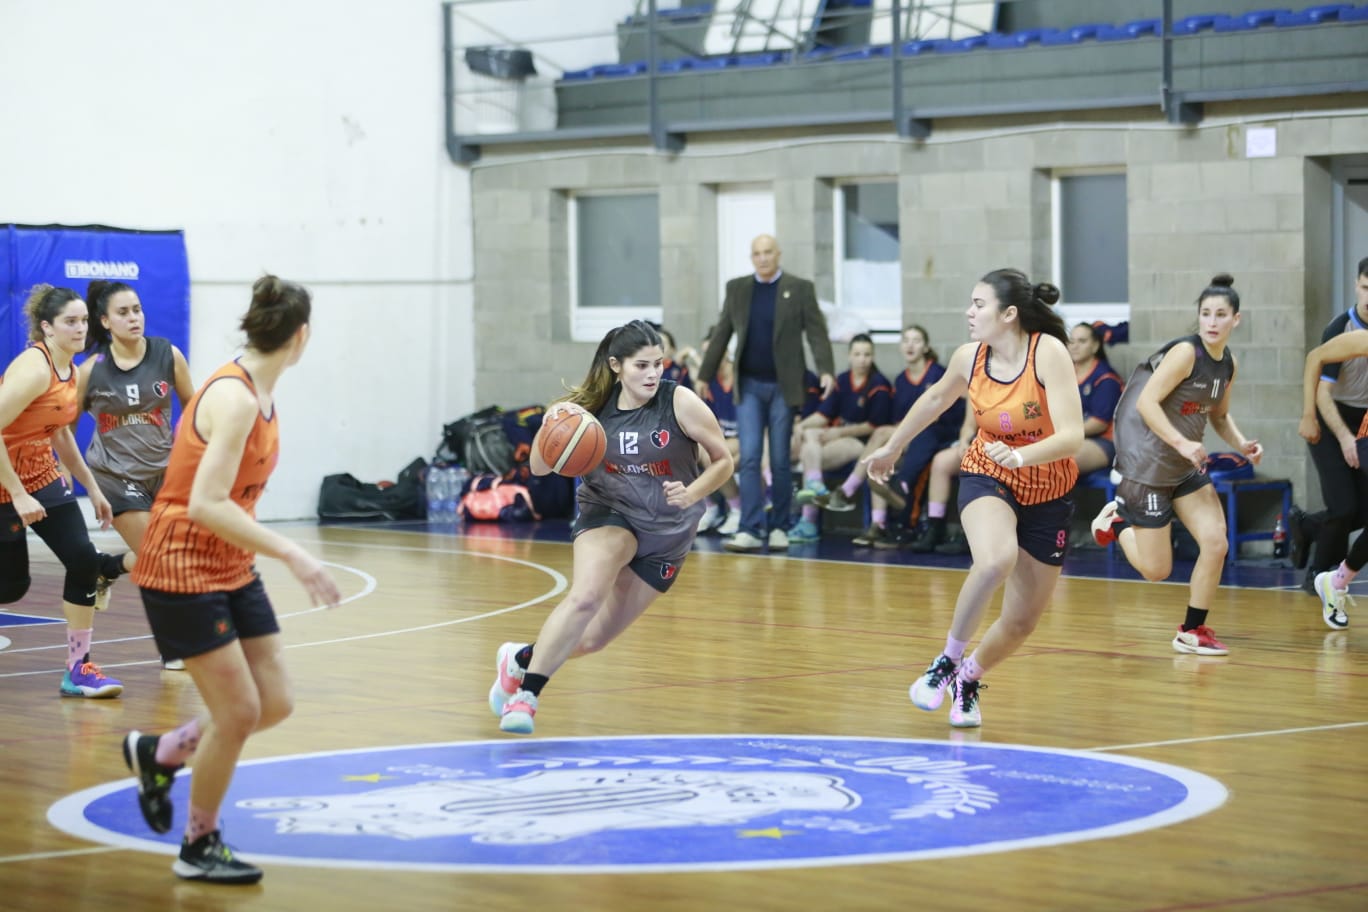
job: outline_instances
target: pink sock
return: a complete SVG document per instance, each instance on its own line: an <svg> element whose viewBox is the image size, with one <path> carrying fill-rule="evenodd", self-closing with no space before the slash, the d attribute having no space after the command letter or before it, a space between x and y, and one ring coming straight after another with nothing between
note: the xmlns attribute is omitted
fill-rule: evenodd
<svg viewBox="0 0 1368 912"><path fill-rule="evenodd" d="M848 499L854 495L864 480L855 474L851 474L841 486L841 491Z"/></svg>
<svg viewBox="0 0 1368 912"><path fill-rule="evenodd" d="M733 511L739 511L741 506L739 497L735 498L729 498L727 501L729 509Z"/></svg>
<svg viewBox="0 0 1368 912"><path fill-rule="evenodd" d="M93 633L92 629L80 629L68 628L68 653L66 666L68 670L74 670L77 666L90 651Z"/></svg>
<svg viewBox="0 0 1368 912"><path fill-rule="evenodd" d="M194 718L173 731L162 735L158 741L155 758L157 763L167 766L180 766L193 754L200 740L201 732L198 719Z"/></svg>
<svg viewBox="0 0 1368 912"><path fill-rule="evenodd" d="M957 664L961 662L968 641L957 640L951 636L947 636L946 644L944 649L943 654L955 661Z"/></svg>
<svg viewBox="0 0 1368 912"><path fill-rule="evenodd" d="M929 518L945 518L947 511L947 503L929 502L927 512Z"/></svg>
<svg viewBox="0 0 1368 912"><path fill-rule="evenodd" d="M815 470L813 471L806 471L804 474L804 481L809 484L813 482L821 483L823 477L820 470Z"/></svg>
<svg viewBox="0 0 1368 912"><path fill-rule="evenodd" d="M967 658L961 665L959 669L959 679L965 682L970 682L977 681L984 675L985 671L979 664L976 659L976 653Z"/></svg>
<svg viewBox="0 0 1368 912"><path fill-rule="evenodd" d="M1347 565L1347 563L1342 561L1338 567L1333 571L1331 583L1334 590L1346 590L1350 582L1355 578L1357 571L1351 570Z"/></svg>
<svg viewBox="0 0 1368 912"><path fill-rule="evenodd" d="M819 516L819 508L811 505L806 505L802 507L802 520L815 524Z"/></svg>
<svg viewBox="0 0 1368 912"><path fill-rule="evenodd" d="M886 521L887 510L883 508L871 509L871 521L873 525L884 526Z"/></svg>
<svg viewBox="0 0 1368 912"><path fill-rule="evenodd" d="M192 805L189 809L189 815L185 831L185 842L193 842L202 836L218 829L218 814Z"/></svg>

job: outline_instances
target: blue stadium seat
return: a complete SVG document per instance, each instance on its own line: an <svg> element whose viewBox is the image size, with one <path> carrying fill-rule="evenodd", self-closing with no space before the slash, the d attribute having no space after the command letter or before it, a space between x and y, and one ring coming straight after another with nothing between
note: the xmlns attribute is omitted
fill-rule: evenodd
<svg viewBox="0 0 1368 912"><path fill-rule="evenodd" d="M838 48L834 54L828 58L835 61L867 60L891 56L891 47L887 45L874 45L851 48Z"/></svg>
<svg viewBox="0 0 1368 912"><path fill-rule="evenodd" d="M1214 30L1219 31L1237 31L1260 28L1273 25L1278 15L1290 13L1290 10L1283 8L1252 11L1231 16L1232 23L1218 24Z"/></svg>
<svg viewBox="0 0 1368 912"><path fill-rule="evenodd" d="M1059 45L1080 43L1085 40L1097 38L1098 34L1104 29L1113 28L1110 23L1089 23L1077 25L1066 29L1057 30L1052 34L1043 36L1041 41L1042 45Z"/></svg>
<svg viewBox="0 0 1368 912"><path fill-rule="evenodd" d="M1296 27L1336 21L1343 10L1352 9L1352 4L1339 3L1314 6L1296 11L1285 12L1275 17L1274 25L1278 27Z"/></svg>
<svg viewBox="0 0 1368 912"><path fill-rule="evenodd" d="M767 66L783 62L787 59L786 53L779 51L767 51L763 52L736 55L732 60L734 66L743 67Z"/></svg>
<svg viewBox="0 0 1368 912"><path fill-rule="evenodd" d="M1338 18L1340 22L1347 22L1368 21L1368 5L1364 5L1345 9L1340 11Z"/></svg>
<svg viewBox="0 0 1368 912"><path fill-rule="evenodd" d="M1126 32L1133 38L1148 36L1160 36L1162 32L1162 20L1157 18L1130 21L1119 27Z"/></svg>
<svg viewBox="0 0 1368 912"><path fill-rule="evenodd" d="M940 39L935 42L935 50L939 53L963 53L988 46L988 35L981 34L959 39Z"/></svg>
<svg viewBox="0 0 1368 912"><path fill-rule="evenodd" d="M916 56L920 54L932 52L936 49L937 40L913 40L903 44L901 51L902 56Z"/></svg>
<svg viewBox="0 0 1368 912"><path fill-rule="evenodd" d="M1189 35L1196 34L1202 31L1215 29L1217 23L1229 21L1231 17L1224 14L1198 14L1174 21L1171 32L1176 35Z"/></svg>
<svg viewBox="0 0 1368 912"><path fill-rule="evenodd" d="M1046 34L1056 30L1040 28L1041 29L1029 29L1011 33L988 33L986 47L993 49L1013 49L1041 43Z"/></svg>

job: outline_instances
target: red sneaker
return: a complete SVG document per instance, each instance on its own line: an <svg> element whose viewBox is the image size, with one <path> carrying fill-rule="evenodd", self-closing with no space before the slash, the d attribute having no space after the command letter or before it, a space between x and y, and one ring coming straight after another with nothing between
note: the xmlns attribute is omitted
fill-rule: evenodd
<svg viewBox="0 0 1368 912"><path fill-rule="evenodd" d="M1219 641L1213 631L1204 624L1190 630L1183 630L1181 624L1172 642L1173 647L1177 652L1190 654L1214 656L1228 655L1228 649L1225 644Z"/></svg>
<svg viewBox="0 0 1368 912"><path fill-rule="evenodd" d="M1113 530L1113 525L1121 520L1118 511L1118 501L1112 500L1107 503L1091 523L1091 527L1094 538L1098 545L1105 547L1110 545L1116 541L1116 534Z"/></svg>

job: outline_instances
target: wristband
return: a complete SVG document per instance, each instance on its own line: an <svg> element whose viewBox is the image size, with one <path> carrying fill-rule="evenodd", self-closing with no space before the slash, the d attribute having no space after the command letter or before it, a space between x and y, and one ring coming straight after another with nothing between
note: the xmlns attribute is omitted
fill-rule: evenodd
<svg viewBox="0 0 1368 912"><path fill-rule="evenodd" d="M1015 462L1016 464L1011 468L1018 469L1024 467L1024 458L1019 449L1012 449L1010 455L1016 457Z"/></svg>

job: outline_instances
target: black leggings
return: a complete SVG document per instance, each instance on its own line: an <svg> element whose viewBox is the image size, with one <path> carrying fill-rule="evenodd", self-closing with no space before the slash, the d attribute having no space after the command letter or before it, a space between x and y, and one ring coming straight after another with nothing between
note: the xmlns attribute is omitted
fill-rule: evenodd
<svg viewBox="0 0 1368 912"><path fill-rule="evenodd" d="M1320 440L1309 448L1319 479L1326 508L1326 518L1316 539L1311 568L1318 571L1335 568L1347 554L1349 535L1356 529L1363 527L1368 517L1368 478L1362 470L1353 468L1346 463L1339 443L1318 415L1321 432ZM1357 432L1366 410L1336 403L1341 417L1352 432Z"/></svg>
<svg viewBox="0 0 1368 912"><path fill-rule="evenodd" d="M64 600L76 605L88 607L95 605L96 577L116 578L123 573L122 556L99 554L91 543L83 514L77 502L69 502L48 509L45 517L30 526L56 555L66 570L63 592ZM22 531L16 538L0 540L0 605L16 602L26 594L31 584L27 540Z"/></svg>

